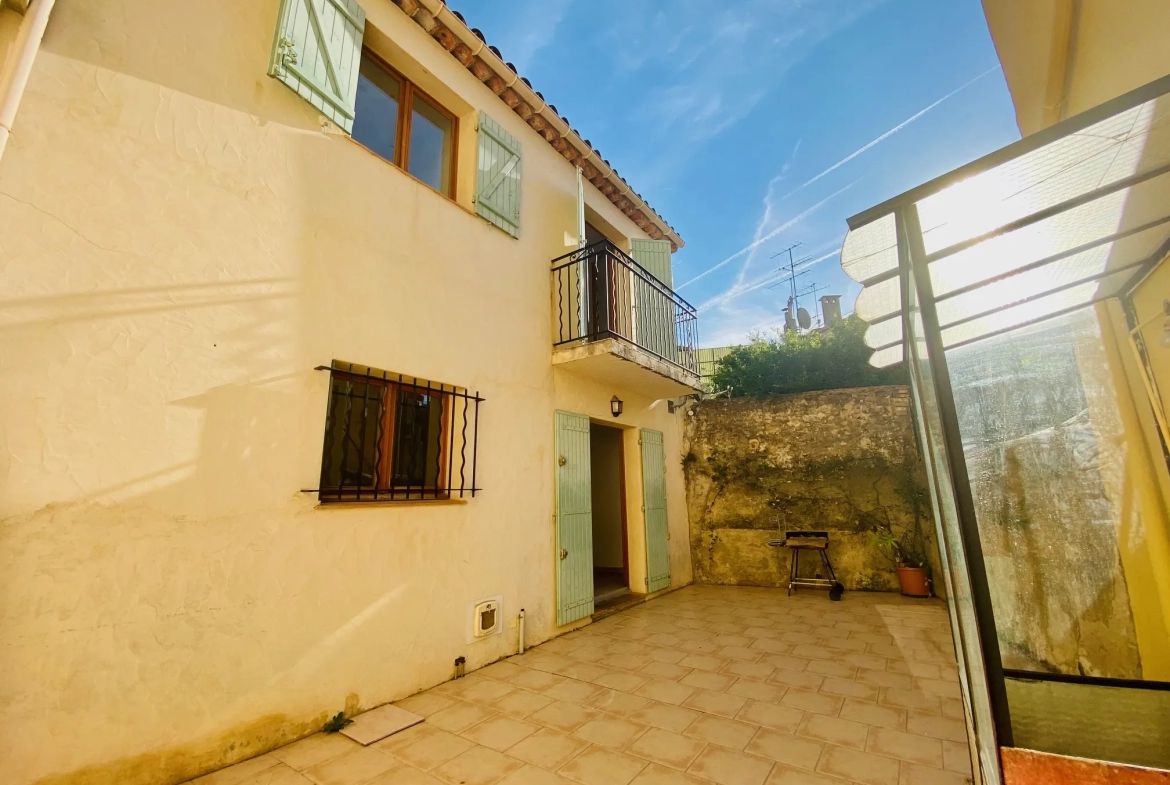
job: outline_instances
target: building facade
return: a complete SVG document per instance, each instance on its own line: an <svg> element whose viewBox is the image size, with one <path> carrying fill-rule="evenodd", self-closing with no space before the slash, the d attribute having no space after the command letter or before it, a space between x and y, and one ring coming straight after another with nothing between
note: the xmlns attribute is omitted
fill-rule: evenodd
<svg viewBox="0 0 1170 785"><path fill-rule="evenodd" d="M53 8L0 164L0 473L0 766L4 783L176 783L311 733L332 713L374 707L453 677L458 657L470 671L528 646L590 621L596 588L645 595L691 582L680 446L684 410L667 402L699 390L693 310L670 290L670 252L683 241L463 20L437 0L212 0L73 0ZM0 57L14 61L29 44L24 29L41 0L0 10Z"/></svg>

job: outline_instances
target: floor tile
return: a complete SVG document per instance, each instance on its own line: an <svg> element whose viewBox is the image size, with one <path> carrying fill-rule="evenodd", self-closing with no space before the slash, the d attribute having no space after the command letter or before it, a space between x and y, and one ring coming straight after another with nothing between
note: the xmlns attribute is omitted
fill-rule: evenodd
<svg viewBox="0 0 1170 785"><path fill-rule="evenodd" d="M654 680L636 690L635 694L660 702L679 705L695 692L695 688L682 685L672 681L664 680Z"/></svg>
<svg viewBox="0 0 1170 785"><path fill-rule="evenodd" d="M940 697L914 691L891 688L881 689L881 695L879 702L885 705L908 709L920 709L938 712L940 705Z"/></svg>
<svg viewBox="0 0 1170 785"><path fill-rule="evenodd" d="M384 705L356 716L352 722L341 730L341 734L363 745L368 745L423 722L423 716L392 705Z"/></svg>
<svg viewBox="0 0 1170 785"><path fill-rule="evenodd" d="M338 734L319 733L268 753L297 771L302 771L315 765L360 747L357 743Z"/></svg>
<svg viewBox="0 0 1170 785"><path fill-rule="evenodd" d="M394 743L398 736L392 736L374 745L413 767L427 772L473 747L472 742L462 737L437 728L423 725L405 741Z"/></svg>
<svg viewBox="0 0 1170 785"><path fill-rule="evenodd" d="M711 690L699 689L681 704L686 708L690 708L710 714L714 714L726 717L734 717L746 703L748 699L744 697Z"/></svg>
<svg viewBox="0 0 1170 785"><path fill-rule="evenodd" d="M763 663L754 662L732 661L723 670L723 672L734 676L765 681L775 669L774 666Z"/></svg>
<svg viewBox="0 0 1170 785"><path fill-rule="evenodd" d="M499 781L499 785L573 785L570 781L550 771L530 765L525 765L509 774Z"/></svg>
<svg viewBox="0 0 1170 785"><path fill-rule="evenodd" d="M265 771L283 765L281 760L270 754L265 754L233 765L193 780L189 785L236 785L255 777ZM349 749L353 749L352 744Z"/></svg>
<svg viewBox="0 0 1170 785"><path fill-rule="evenodd" d="M563 677L542 671L525 668L523 671L507 678L508 682L518 687L535 691L541 691L565 681Z"/></svg>
<svg viewBox="0 0 1170 785"><path fill-rule="evenodd" d="M688 770L688 772L723 785L763 785L772 767L772 761L712 745L707 747L698 757Z"/></svg>
<svg viewBox="0 0 1170 785"><path fill-rule="evenodd" d="M476 673L488 678L507 682L510 677L517 675L525 669L522 666L508 661L500 661L485 667Z"/></svg>
<svg viewBox="0 0 1170 785"><path fill-rule="evenodd" d="M968 785L972 782L968 776L954 772L903 762L901 766L899 785Z"/></svg>
<svg viewBox="0 0 1170 785"><path fill-rule="evenodd" d="M282 763L267 769L254 776L238 783L238 785L317 785L308 777ZM196 779L196 783L201 782Z"/></svg>
<svg viewBox="0 0 1170 785"><path fill-rule="evenodd" d="M499 681L485 679L463 691L458 695L461 700L478 703L484 703L506 695L515 690L516 686Z"/></svg>
<svg viewBox="0 0 1170 785"><path fill-rule="evenodd" d="M609 713L627 717L631 714L651 704L649 699L639 696L613 690L606 690L588 701L585 706Z"/></svg>
<svg viewBox="0 0 1170 785"><path fill-rule="evenodd" d="M906 728L907 732L961 743L965 746L967 742L967 732L964 721L939 716L925 715L918 715L911 713Z"/></svg>
<svg viewBox="0 0 1170 785"><path fill-rule="evenodd" d="M851 781L828 775L819 774L800 768L776 763L765 785L852 785Z"/></svg>
<svg viewBox="0 0 1170 785"><path fill-rule="evenodd" d="M805 711L834 716L838 714L843 703L842 698L804 690L789 689L781 700L780 705L798 709Z"/></svg>
<svg viewBox="0 0 1170 785"><path fill-rule="evenodd" d="M360 747L318 764L305 770L305 775L320 785L358 785L398 765L396 759L378 749L370 747Z"/></svg>
<svg viewBox="0 0 1170 785"><path fill-rule="evenodd" d="M907 713L905 709L846 699L838 716L842 718L864 723L869 725L890 728L897 730L905 730L907 721Z"/></svg>
<svg viewBox="0 0 1170 785"><path fill-rule="evenodd" d="M594 684L630 694L653 679L650 675L638 675L626 672L613 672L592 680Z"/></svg>
<svg viewBox="0 0 1170 785"><path fill-rule="evenodd" d="M423 692L396 702L395 705L403 709L425 717L450 706L456 702L454 698L435 692Z"/></svg>
<svg viewBox="0 0 1170 785"><path fill-rule="evenodd" d="M890 758L848 748L830 746L825 749L817 765L817 771L850 780L863 785L899 785L899 762Z"/></svg>
<svg viewBox="0 0 1170 785"><path fill-rule="evenodd" d="M825 677L806 671L793 671L785 669L776 669L768 679L769 683L778 685L815 691L820 687Z"/></svg>
<svg viewBox="0 0 1170 785"><path fill-rule="evenodd" d="M463 732L463 737L483 746L499 751L505 750L537 731L539 726L512 717L502 716L496 716L474 726Z"/></svg>
<svg viewBox="0 0 1170 785"><path fill-rule="evenodd" d="M942 769L943 765L942 745L940 740L888 728L872 727L869 732L865 750L906 761Z"/></svg>
<svg viewBox="0 0 1170 785"><path fill-rule="evenodd" d="M587 682L572 680L567 680L541 691L543 694L557 700L580 705L599 694L603 689Z"/></svg>
<svg viewBox="0 0 1170 785"><path fill-rule="evenodd" d="M841 746L851 747L862 750L866 748L867 736L871 726L842 718L808 713L798 729L797 735Z"/></svg>
<svg viewBox="0 0 1170 785"><path fill-rule="evenodd" d="M645 761L598 747L590 747L561 767L558 773L583 785L627 785L647 765Z"/></svg>
<svg viewBox="0 0 1170 785"><path fill-rule="evenodd" d="M525 765L520 761L488 748L476 746L434 769L432 774L451 785L492 785L515 770Z"/></svg>
<svg viewBox="0 0 1170 785"><path fill-rule="evenodd" d="M516 717L523 718L552 703L554 699L545 695L522 689L516 689L504 695L491 700L485 701L483 705L487 706L497 711Z"/></svg>
<svg viewBox="0 0 1170 785"><path fill-rule="evenodd" d="M683 666L697 669L717 672L728 664L728 660L724 658L711 656L702 654L693 654L681 660L677 663Z"/></svg>
<svg viewBox="0 0 1170 785"><path fill-rule="evenodd" d="M674 681L680 680L687 675L692 672L692 669L670 663L653 660L642 668L640 672L645 674L654 679L662 679Z"/></svg>
<svg viewBox="0 0 1170 785"><path fill-rule="evenodd" d="M657 728L650 728L629 747L628 752L633 755L674 769L685 770L705 748L706 742Z"/></svg>
<svg viewBox="0 0 1170 785"><path fill-rule="evenodd" d="M744 679L740 679L729 688L728 693L755 700L779 703L787 691L787 687Z"/></svg>
<svg viewBox="0 0 1170 785"><path fill-rule="evenodd" d="M562 701L555 701L549 705L529 715L527 720L565 732L571 732L598 715L598 711Z"/></svg>
<svg viewBox="0 0 1170 785"><path fill-rule="evenodd" d="M825 677L823 682L819 689L821 693L842 697L846 697L869 702L877 702L880 697L880 689L875 686L859 682L851 679L835 677Z"/></svg>
<svg viewBox="0 0 1170 785"><path fill-rule="evenodd" d="M960 743L949 741L943 741L944 769L970 776L972 772L970 750L966 742Z"/></svg>
<svg viewBox="0 0 1170 785"><path fill-rule="evenodd" d="M700 716L700 712L668 704L653 702L649 705L631 714L630 719L655 727L678 732L683 731Z"/></svg>
<svg viewBox="0 0 1170 785"><path fill-rule="evenodd" d="M445 785L442 781L426 773L407 765L402 765L388 771L373 778L362 785Z"/></svg>
<svg viewBox="0 0 1170 785"><path fill-rule="evenodd" d="M574 735L593 744L613 749L623 749L640 736L643 732L647 730L647 726L627 720L608 716L601 716L587 722L575 730Z"/></svg>
<svg viewBox="0 0 1170 785"><path fill-rule="evenodd" d="M746 752L775 761L810 770L815 768L824 746L821 742L761 728L745 748Z"/></svg>
<svg viewBox="0 0 1170 785"><path fill-rule="evenodd" d="M680 684L701 689L725 692L737 680L737 676L699 670L695 670L687 676L679 680Z"/></svg>
<svg viewBox="0 0 1170 785"><path fill-rule="evenodd" d="M454 733L459 733L495 715L493 710L471 703L460 702L433 714L427 718L427 724Z"/></svg>
<svg viewBox="0 0 1170 785"><path fill-rule="evenodd" d="M542 728L507 750L508 755L542 768L552 771L559 768L590 745L586 742L567 734L546 728Z"/></svg>
<svg viewBox="0 0 1170 785"><path fill-rule="evenodd" d="M684 730L685 735L707 742L713 743L731 749L742 750L757 732L757 727L748 723L707 714L703 714Z"/></svg>
<svg viewBox="0 0 1170 785"><path fill-rule="evenodd" d="M710 785L706 781L677 770L651 763L632 781L630 785Z"/></svg>
<svg viewBox="0 0 1170 785"><path fill-rule="evenodd" d="M735 719L787 733L794 733L806 714L801 710L760 701L749 701L737 715Z"/></svg>

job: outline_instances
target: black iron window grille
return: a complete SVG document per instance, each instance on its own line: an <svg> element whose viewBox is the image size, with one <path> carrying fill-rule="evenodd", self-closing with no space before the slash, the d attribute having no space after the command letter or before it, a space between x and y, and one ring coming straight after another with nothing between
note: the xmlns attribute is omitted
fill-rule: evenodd
<svg viewBox="0 0 1170 785"><path fill-rule="evenodd" d="M332 366L321 366L317 369L330 371L330 391L326 420L320 486L316 491L321 502L358 502L424 500L440 500L477 495L476 470L479 404L485 399L462 388L334 360Z"/></svg>
<svg viewBox="0 0 1170 785"><path fill-rule="evenodd" d="M623 339L660 358L696 374L699 370L697 316L695 308L611 242L603 240L554 259L552 263L553 293L555 304L554 346L616 338Z"/></svg>

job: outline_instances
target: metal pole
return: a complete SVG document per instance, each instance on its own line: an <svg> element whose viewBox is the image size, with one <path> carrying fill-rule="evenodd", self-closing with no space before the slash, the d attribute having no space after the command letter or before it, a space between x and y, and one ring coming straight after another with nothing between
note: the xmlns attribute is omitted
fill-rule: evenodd
<svg viewBox="0 0 1170 785"><path fill-rule="evenodd" d="M954 397L919 220L916 206L911 205L899 211L899 232L904 234L917 297L943 438L943 446L950 472L962 546L972 593L972 601L987 680L988 694L996 738L999 746L1014 746L1000 650L986 569ZM907 342L915 340L911 332Z"/></svg>

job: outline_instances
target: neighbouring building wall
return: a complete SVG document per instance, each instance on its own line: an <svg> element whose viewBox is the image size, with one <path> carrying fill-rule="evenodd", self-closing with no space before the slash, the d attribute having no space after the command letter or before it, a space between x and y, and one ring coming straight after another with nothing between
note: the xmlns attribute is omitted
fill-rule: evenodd
<svg viewBox="0 0 1170 785"><path fill-rule="evenodd" d="M772 586L788 585L789 550L767 546L768 541L783 537L783 530L829 530L830 553L837 576L847 589L897 590L895 566L870 543L870 530L889 526L898 537L917 526L934 569L936 592L944 593L924 472L911 417L909 388L890 386L816 392L759 399L745 398L703 401L688 428L688 450L684 458L695 579L711 583Z"/></svg>
<svg viewBox="0 0 1170 785"><path fill-rule="evenodd" d="M983 0L986 17L1015 105L1020 132L1026 136L1072 116L1170 73L1170 49L1166 45L1166 32L1170 27L1170 4L1160 0Z"/></svg>
<svg viewBox="0 0 1170 785"><path fill-rule="evenodd" d="M626 455L637 456L637 428L663 430L668 454L681 455L681 414L627 390L585 381L551 367L549 260L564 253L564 234L576 232L574 168L388 0L363 0L372 41L414 63L412 75L460 118L459 169L474 174L475 118L482 108L520 140L524 150L521 237L514 240L473 214L466 180L452 202L337 133L323 133L314 109L266 73L280 0L70 0L56 6L0 169L0 675L0 780L5 784L167 785L246 758L317 729L327 714L369 708L447 680L459 655L472 670L516 650L516 612L525 607L529 645L555 636L553 537L554 410L566 408L609 423L609 397L623 397ZM329 377L313 367L345 360L479 390L478 497L463 504L319 507L309 489L318 484ZM674 460L666 468L674 586L690 582L682 469ZM470 602L503 594L504 632L469 645ZM645 571L636 460L626 460L632 571ZM608 222L633 238L645 235L587 182L586 197ZM0 56L11 43L20 17L1 10Z"/></svg>

